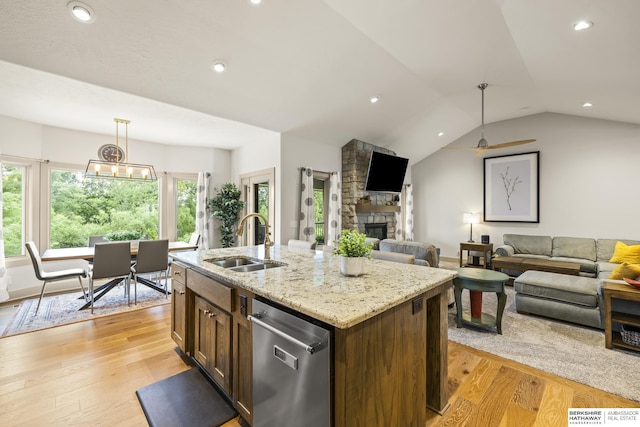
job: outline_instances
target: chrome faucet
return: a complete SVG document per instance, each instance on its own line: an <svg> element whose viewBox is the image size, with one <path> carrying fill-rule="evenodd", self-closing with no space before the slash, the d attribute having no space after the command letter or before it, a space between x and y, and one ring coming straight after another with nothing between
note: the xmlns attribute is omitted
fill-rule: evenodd
<svg viewBox="0 0 640 427"><path fill-rule="evenodd" d="M265 259L270 259L270 247L275 244L270 240L270 234L269 225L267 220L262 214L258 213L251 213L244 216L240 221L239 226L237 230L237 235L242 237L245 222L248 218L252 217L256 217L260 219L264 222L265 226L265 238L264 242L265 250Z"/></svg>

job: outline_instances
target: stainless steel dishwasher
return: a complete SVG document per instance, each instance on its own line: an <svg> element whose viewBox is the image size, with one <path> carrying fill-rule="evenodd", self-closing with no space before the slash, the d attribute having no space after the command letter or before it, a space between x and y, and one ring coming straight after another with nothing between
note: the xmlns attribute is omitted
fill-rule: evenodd
<svg viewBox="0 0 640 427"><path fill-rule="evenodd" d="M247 316L253 325L252 331L253 341L253 427L300 427L329 427L332 421L331 400L331 365L330 330L317 325L259 300L254 300L253 305L254 314Z"/></svg>

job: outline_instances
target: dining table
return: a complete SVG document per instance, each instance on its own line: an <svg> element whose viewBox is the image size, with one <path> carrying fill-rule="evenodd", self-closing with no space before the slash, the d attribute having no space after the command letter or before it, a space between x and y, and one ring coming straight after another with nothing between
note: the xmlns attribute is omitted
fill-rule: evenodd
<svg viewBox="0 0 640 427"><path fill-rule="evenodd" d="M63 248L52 248L45 250L41 257L42 262L49 261L84 260L91 262L93 260L95 247L85 247ZM102 285L95 289L96 294L94 298L94 302L98 300L123 279L119 278L110 281ZM169 242L168 247L168 252L194 250L199 246L188 243L177 241ZM153 281L144 277L138 276L138 282L151 288L161 293L165 293L165 289L161 288ZM137 242L132 242L131 247L131 255L133 260L137 256L138 250ZM88 308L91 305L89 301L80 308L80 310Z"/></svg>

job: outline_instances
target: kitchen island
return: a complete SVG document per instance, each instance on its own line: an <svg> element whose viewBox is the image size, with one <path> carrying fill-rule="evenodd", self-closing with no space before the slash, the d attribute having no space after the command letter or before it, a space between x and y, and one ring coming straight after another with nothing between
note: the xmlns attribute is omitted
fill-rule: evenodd
<svg viewBox="0 0 640 427"><path fill-rule="evenodd" d="M215 264L210 261L239 256L264 259L264 246L173 253L172 258L190 270L236 289L246 291L333 327L333 350L332 371L333 417L335 426L410 425L424 425L428 408L439 413L446 411L448 403L447 378L447 291L452 285L455 271L376 260L368 261L365 274L360 277L347 277L340 275L340 258L322 252L288 249L285 245L271 248L273 262L282 263L279 267L249 272L238 272Z"/></svg>

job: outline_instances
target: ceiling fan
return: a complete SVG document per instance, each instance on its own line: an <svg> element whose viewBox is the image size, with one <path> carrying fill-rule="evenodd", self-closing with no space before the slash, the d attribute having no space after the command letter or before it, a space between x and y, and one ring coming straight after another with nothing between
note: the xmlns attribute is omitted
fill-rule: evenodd
<svg viewBox="0 0 640 427"><path fill-rule="evenodd" d="M477 86L481 91L482 95L482 115L481 138L478 143L476 147L442 147L448 149L463 149L476 150L476 156L480 156L485 151L489 149L496 149L510 147L530 143L536 141L535 139L531 139L514 141L498 144L493 145L489 145L487 141L484 137L484 90L488 87L488 83L482 83Z"/></svg>

